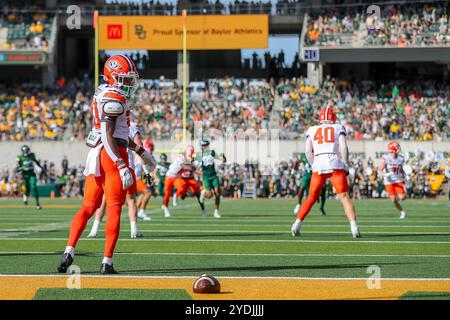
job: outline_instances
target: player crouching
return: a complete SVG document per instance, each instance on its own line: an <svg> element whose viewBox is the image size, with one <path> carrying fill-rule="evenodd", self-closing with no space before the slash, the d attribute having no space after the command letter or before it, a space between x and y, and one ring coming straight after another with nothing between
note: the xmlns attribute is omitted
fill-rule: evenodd
<svg viewBox="0 0 450 320"><path fill-rule="evenodd" d="M400 150L400 146L397 142L393 141L388 144L389 155L383 155L379 166L379 170L384 176L383 180L387 194L396 207L400 213L400 219L404 219L406 217L406 213L403 209L398 200L403 200L406 198L406 194L405 189L403 184L405 177L403 169L403 165L405 161L404 157L399 154Z"/></svg>
<svg viewBox="0 0 450 320"><path fill-rule="evenodd" d="M331 108L327 107L319 112L319 117L320 125L311 127L307 130L306 134L305 153L308 161L312 166L312 174L308 198L301 206L297 214L297 218L292 226L291 231L293 236L299 236L302 222L320 195L323 186L329 177L343 205L345 213L350 223L352 235L356 238L361 236L360 235L356 220L356 212L352 202L348 193L349 188L346 175L348 168L348 149L346 139L346 132L343 126L335 123L336 116Z"/></svg>

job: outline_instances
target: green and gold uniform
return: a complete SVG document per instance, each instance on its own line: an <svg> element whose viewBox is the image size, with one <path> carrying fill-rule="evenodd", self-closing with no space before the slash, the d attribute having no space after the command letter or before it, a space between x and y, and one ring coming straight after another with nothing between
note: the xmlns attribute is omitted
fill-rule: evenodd
<svg viewBox="0 0 450 320"><path fill-rule="evenodd" d="M166 162L160 161L162 162L158 162L157 167L157 176L159 180L158 187L158 195L160 196L164 196L164 182L165 176L169 168L170 164L170 162Z"/></svg>
<svg viewBox="0 0 450 320"><path fill-rule="evenodd" d="M203 150L201 154L201 161L202 175L205 188L207 191L211 191L212 188L217 189L219 188L219 179L215 167L215 160L216 154L214 150Z"/></svg>
<svg viewBox="0 0 450 320"><path fill-rule="evenodd" d="M25 204L27 204L27 198L30 194L34 194L36 201L36 206L40 207L39 201L39 197L37 187L37 180L36 175L34 169L34 163L38 164L40 168L41 167L35 156L35 154L30 152L26 153L24 151L21 155L17 156L16 160L17 162L17 166L16 171L21 172L22 178L22 182L25 187L24 195L26 196L24 199ZM27 146L26 150L30 150Z"/></svg>

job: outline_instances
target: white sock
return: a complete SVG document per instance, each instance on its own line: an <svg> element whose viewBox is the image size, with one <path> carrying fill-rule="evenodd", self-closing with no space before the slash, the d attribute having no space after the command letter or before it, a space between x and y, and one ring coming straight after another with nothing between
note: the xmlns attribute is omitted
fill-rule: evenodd
<svg viewBox="0 0 450 320"><path fill-rule="evenodd" d="M358 226L356 220L352 220L351 222L350 220L350 225L352 230L358 230Z"/></svg>
<svg viewBox="0 0 450 320"><path fill-rule="evenodd" d="M100 220L94 220L91 230L91 233L93 233L97 234L100 222Z"/></svg>
<svg viewBox="0 0 450 320"><path fill-rule="evenodd" d="M28 198L27 195L23 194L23 201L26 202Z"/></svg>
<svg viewBox="0 0 450 320"><path fill-rule="evenodd" d="M219 213L218 209L215 209L214 214L218 214Z"/></svg>
<svg viewBox="0 0 450 320"><path fill-rule="evenodd" d="M75 248L71 246L66 246L64 253L70 253L70 254L73 258L75 254Z"/></svg>
<svg viewBox="0 0 450 320"><path fill-rule="evenodd" d="M295 221L296 224L301 224L302 221L301 220L297 218Z"/></svg>
<svg viewBox="0 0 450 320"><path fill-rule="evenodd" d="M105 263L109 265L112 265L112 258L110 258L104 257L102 263Z"/></svg>
<svg viewBox="0 0 450 320"><path fill-rule="evenodd" d="M136 234L137 232L137 222L135 221L130 221L131 232L132 234Z"/></svg>

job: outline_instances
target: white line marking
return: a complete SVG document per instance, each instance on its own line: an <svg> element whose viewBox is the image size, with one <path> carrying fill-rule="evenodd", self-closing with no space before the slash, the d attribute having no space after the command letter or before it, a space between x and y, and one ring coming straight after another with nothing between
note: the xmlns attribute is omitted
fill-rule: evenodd
<svg viewBox="0 0 450 320"><path fill-rule="evenodd" d="M115 255L150 255L185 256L244 256L279 257L403 257L426 258L434 257L437 258L450 258L450 255L416 254L417 255L411 254L317 254L285 253L202 253L180 252L114 252ZM3 251L5 252L0 252L0 254L22 254L26 255L37 254L47 254L45 255L61 254L61 251L38 252L28 251L30 252L12 251ZM93 256L102 256L102 254L93 254Z"/></svg>
<svg viewBox="0 0 450 320"><path fill-rule="evenodd" d="M267 280L273 279L276 280L284 279L303 280L316 280L335 281L348 280L367 281L367 277L359 278L352 278L346 277L341 278L309 277L278 277L270 276L256 277L234 276L221 276L220 279L234 279ZM144 276L122 275L80 275L81 277L86 278L103 278L107 277L114 278L123 278L128 279L132 278L143 279L195 279L199 276ZM30 277L49 278L58 277L67 277L71 274L22 274L0 274L0 277L25 277L23 278ZM450 281L450 278L382 278L382 280L399 281Z"/></svg>
<svg viewBox="0 0 450 320"><path fill-rule="evenodd" d="M450 241L393 241L371 240L362 240L358 239L350 240L292 240L273 239L269 240L261 239L181 239L169 239L165 238L145 239L134 239L120 238L120 242L130 242L128 241L137 242L235 242L250 243L254 242L271 243L351 243L356 244L375 243L386 244L384 243L403 244L450 244ZM4 241L67 241L67 238L3 238ZM83 241L105 241L101 238L91 238L93 239L79 238Z"/></svg>
<svg viewBox="0 0 450 320"><path fill-rule="evenodd" d="M220 233L238 233L246 234L250 233L255 234L291 234L291 231L263 230L178 230L174 229L170 230L148 229L139 229L140 232L149 233ZM419 235L449 235L450 237L450 232L387 232L367 231L363 234L396 234ZM350 232L346 231L302 231L303 234L351 234ZM120 232L130 232L130 229L121 228Z"/></svg>

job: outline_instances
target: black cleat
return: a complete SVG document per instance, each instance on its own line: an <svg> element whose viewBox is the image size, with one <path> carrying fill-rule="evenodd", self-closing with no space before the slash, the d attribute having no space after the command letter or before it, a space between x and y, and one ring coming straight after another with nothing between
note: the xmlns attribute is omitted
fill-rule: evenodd
<svg viewBox="0 0 450 320"><path fill-rule="evenodd" d="M24 205L27 206L28 205L28 201L24 201Z"/></svg>
<svg viewBox="0 0 450 320"><path fill-rule="evenodd" d="M325 210L321 208L320 210L321 214L322 215L326 215L326 214Z"/></svg>
<svg viewBox="0 0 450 320"><path fill-rule="evenodd" d="M69 266L72 264L74 259L70 253L64 253L61 259L60 265L57 268L57 272L62 273L66 273Z"/></svg>
<svg viewBox="0 0 450 320"><path fill-rule="evenodd" d="M113 267L113 265L105 264L107 263L102 263L100 271L100 273L105 275L108 274L117 274L120 273L116 271Z"/></svg>
<svg viewBox="0 0 450 320"><path fill-rule="evenodd" d="M39 204L38 206L37 204L36 209L41 210L42 208Z"/></svg>

